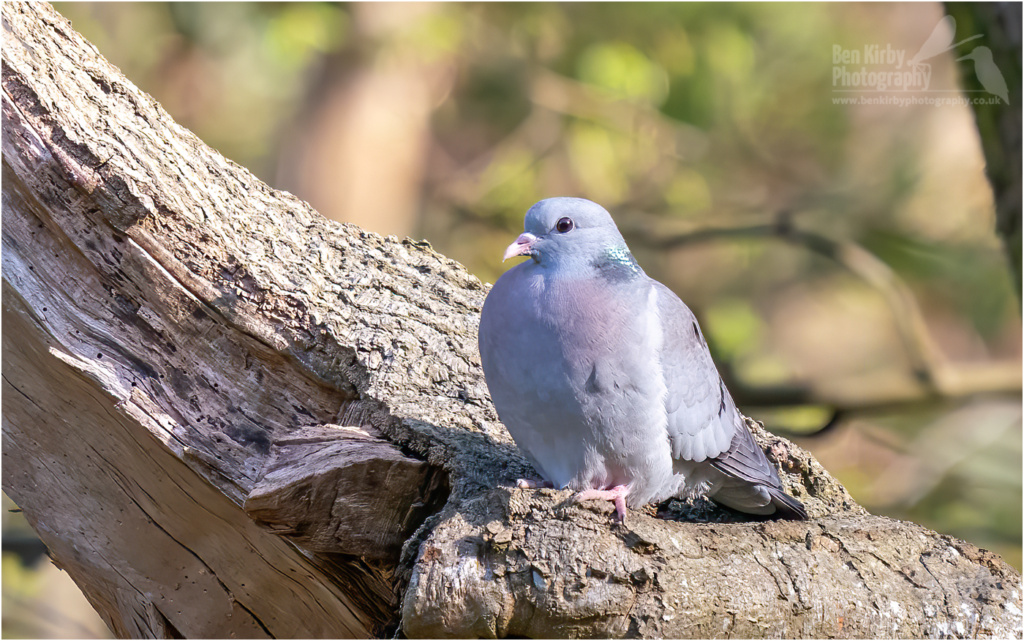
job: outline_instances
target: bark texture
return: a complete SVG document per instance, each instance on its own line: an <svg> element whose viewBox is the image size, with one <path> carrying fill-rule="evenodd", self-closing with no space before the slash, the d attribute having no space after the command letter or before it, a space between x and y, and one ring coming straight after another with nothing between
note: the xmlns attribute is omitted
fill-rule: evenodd
<svg viewBox="0 0 1024 641"><path fill-rule="evenodd" d="M367 430L337 426L324 426L301 429L276 441L264 466L261 478L243 503L246 513L262 525L310 551L353 555L385 563L399 557L402 546L426 518L443 504L445 477L438 469L403 454L385 440L370 435Z"/></svg>
<svg viewBox="0 0 1024 641"><path fill-rule="evenodd" d="M41 3L4 3L3 13L3 486L111 627L119 636L260 637L370 636L400 630L410 636L626 636L727 637L1020 636L1020 576L997 556L918 526L869 515L804 450L752 426L790 491L807 504L812 522L747 522L704 501L672 502L632 512L625 524L612 524L607 504L572 504L568 492L514 489L514 478L532 474L497 419L480 372L475 330L486 286L426 244L378 236L326 220L290 194L274 191L200 142L108 64L50 6Z"/></svg>

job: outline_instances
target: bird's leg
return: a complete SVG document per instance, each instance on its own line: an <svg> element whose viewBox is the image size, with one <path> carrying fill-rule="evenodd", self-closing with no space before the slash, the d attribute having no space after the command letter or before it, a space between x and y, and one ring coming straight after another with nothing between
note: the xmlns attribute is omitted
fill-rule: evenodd
<svg viewBox="0 0 1024 641"><path fill-rule="evenodd" d="M619 521L624 521L626 512L626 506L625 499L629 491L628 487L624 485L618 485L609 490L588 489L583 491L576 495L575 499L577 502L582 501L595 499L612 501L614 503L617 516Z"/></svg>
<svg viewBox="0 0 1024 641"><path fill-rule="evenodd" d="M521 489L551 488L553 488L553 484L550 482L545 480L517 479L516 486Z"/></svg>

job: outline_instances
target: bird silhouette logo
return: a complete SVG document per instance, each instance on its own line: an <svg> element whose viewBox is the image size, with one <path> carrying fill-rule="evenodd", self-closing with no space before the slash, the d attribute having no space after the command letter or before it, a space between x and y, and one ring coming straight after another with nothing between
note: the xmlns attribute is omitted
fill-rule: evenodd
<svg viewBox="0 0 1024 641"><path fill-rule="evenodd" d="M916 54L908 62L912 67L929 66L924 61L950 50L972 40L983 37L980 33L955 43L956 21L952 16L946 16L936 24L931 34ZM1000 98L1004 103L1009 104L1007 83L994 61L991 49L986 46L977 46L969 54L957 59L958 62L972 59L976 76L985 91Z"/></svg>
<svg viewBox="0 0 1024 641"><path fill-rule="evenodd" d="M970 60L974 62L975 73L981 85L985 91L999 97L1004 103L1009 104L1008 95L1008 88L1005 79L993 60L993 55L991 49L985 46L978 46L968 54L956 60L961 61Z"/></svg>

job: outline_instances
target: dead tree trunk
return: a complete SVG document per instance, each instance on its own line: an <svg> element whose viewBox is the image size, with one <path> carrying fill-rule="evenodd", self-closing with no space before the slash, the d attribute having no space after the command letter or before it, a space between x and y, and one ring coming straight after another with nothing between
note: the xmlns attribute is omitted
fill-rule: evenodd
<svg viewBox="0 0 1024 641"><path fill-rule="evenodd" d="M565 491L512 489L511 479L530 473L494 414L480 372L475 342L478 313L486 288L461 267L420 243L384 238L325 220L292 195L274 191L197 140L129 82L45 3L3 3L3 483L53 554L119 636L304 637L380 635L399 625L406 636L572 636L729 637L1020 636L1020 576L995 555L915 525L868 515L804 450L757 430L790 488L812 511L813 521L736 523L708 504L672 504L632 514L625 525L614 525L600 506L570 504Z"/></svg>

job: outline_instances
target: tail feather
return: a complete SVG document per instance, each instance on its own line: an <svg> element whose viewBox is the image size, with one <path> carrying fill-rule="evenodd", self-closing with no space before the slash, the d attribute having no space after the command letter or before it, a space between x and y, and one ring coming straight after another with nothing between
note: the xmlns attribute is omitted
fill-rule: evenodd
<svg viewBox="0 0 1024 641"><path fill-rule="evenodd" d="M809 517L805 507L800 501L786 493L783 489L774 487L767 487L773 501L772 502L776 509L775 515L780 518L791 520L807 520Z"/></svg>
<svg viewBox="0 0 1024 641"><path fill-rule="evenodd" d="M750 483L730 477L708 495L716 502L743 513L765 517L792 520L805 520L809 518L804 506L800 501L789 495L779 486Z"/></svg>

